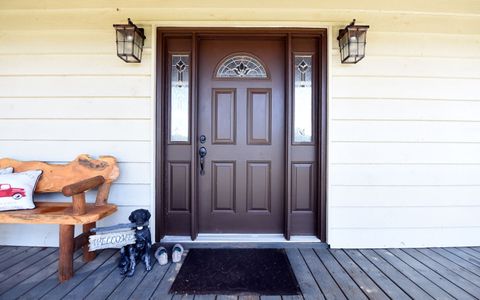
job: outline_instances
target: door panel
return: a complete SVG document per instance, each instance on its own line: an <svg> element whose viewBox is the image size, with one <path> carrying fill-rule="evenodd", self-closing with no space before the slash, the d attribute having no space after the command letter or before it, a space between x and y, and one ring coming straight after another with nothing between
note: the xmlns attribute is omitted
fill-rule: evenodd
<svg viewBox="0 0 480 300"><path fill-rule="evenodd" d="M248 142L249 145L270 145L271 143L272 110L271 91L270 89L247 89L247 104L248 124L247 122Z"/></svg>
<svg viewBox="0 0 480 300"><path fill-rule="evenodd" d="M199 45L199 95L198 134L208 136L204 146L208 151L205 163L205 174L198 177L199 233L282 233L284 224L284 183L285 103L284 84L285 64L285 45L282 39L256 40L224 38L226 39L202 40ZM228 78L216 78L216 69L223 69L222 62L227 57L244 57L246 66L249 57L254 58L265 70L269 77L257 78L244 77L232 75ZM254 68L254 62L246 67ZM244 70L240 66L238 75Z"/></svg>
<svg viewBox="0 0 480 300"><path fill-rule="evenodd" d="M236 130L237 132L236 123L236 89L213 89L212 93L213 97L212 104L212 144L236 144Z"/></svg>

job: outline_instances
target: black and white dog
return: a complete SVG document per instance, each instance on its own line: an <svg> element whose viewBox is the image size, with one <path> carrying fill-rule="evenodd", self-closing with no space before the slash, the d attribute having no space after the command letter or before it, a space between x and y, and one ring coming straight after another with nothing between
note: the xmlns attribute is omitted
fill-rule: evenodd
<svg viewBox="0 0 480 300"><path fill-rule="evenodd" d="M139 209L134 211L130 214L129 219L135 226L135 233L136 243L122 247L120 251L121 256L119 264L119 268L121 269L121 275L125 275L129 277L133 276L136 267L136 263L138 259L144 262L146 270L150 271L152 267L151 264L151 248L152 250L151 234L148 225L148 220L150 219L151 215L149 211L144 209Z"/></svg>

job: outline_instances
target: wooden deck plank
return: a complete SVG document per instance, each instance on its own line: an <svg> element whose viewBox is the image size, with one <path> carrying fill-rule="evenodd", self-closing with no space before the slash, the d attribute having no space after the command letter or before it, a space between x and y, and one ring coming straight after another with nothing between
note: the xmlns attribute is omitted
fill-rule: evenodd
<svg viewBox="0 0 480 300"><path fill-rule="evenodd" d="M155 259L151 271L146 274L142 281L136 288L130 297L131 299L136 300L149 299L154 292L157 286L162 280L165 274L168 269L168 265L160 266L157 262Z"/></svg>
<svg viewBox="0 0 480 300"><path fill-rule="evenodd" d="M333 277L330 274L314 251L313 249L301 249L300 251L307 265L326 299L347 299Z"/></svg>
<svg viewBox="0 0 480 300"><path fill-rule="evenodd" d="M33 287L23 295L18 298L20 299L38 299L42 297L50 291L56 287L60 285L57 272L55 272L47 278L43 280ZM74 260L74 271L76 272L79 268L85 264L80 253L75 254L76 258Z"/></svg>
<svg viewBox="0 0 480 300"><path fill-rule="evenodd" d="M464 253L475 259L475 263L476 262L480 263L480 253L470 248L454 248L454 250L448 249L450 248L444 248L450 251L455 251L456 255L458 253Z"/></svg>
<svg viewBox="0 0 480 300"><path fill-rule="evenodd" d="M415 249L400 249L403 251L413 257L427 266L431 269L438 273L458 286L468 293L474 296L480 295L480 288L470 282L456 273L451 271L450 269L440 264L426 255L420 252Z"/></svg>
<svg viewBox="0 0 480 300"><path fill-rule="evenodd" d="M443 265L459 275L473 283L479 287L480 287L480 276L457 264L457 263L453 262L448 259L429 249L418 249L416 250L428 256L432 259L436 261L438 263Z"/></svg>
<svg viewBox="0 0 480 300"><path fill-rule="evenodd" d="M151 298L154 299L170 299L173 295L169 294L169 291L188 253L188 250L186 250L183 255L181 262L177 263L170 263L165 275L162 280L157 286Z"/></svg>
<svg viewBox="0 0 480 300"><path fill-rule="evenodd" d="M304 299L325 299L313 276L307 266L301 254L298 249L285 249L287 255L289 259L290 263L300 287Z"/></svg>
<svg viewBox="0 0 480 300"><path fill-rule="evenodd" d="M117 270L117 261L119 257L118 252L117 252L93 272L84 280L80 283L63 298L66 299L83 299L102 282L103 282L108 275L116 270Z"/></svg>
<svg viewBox="0 0 480 300"><path fill-rule="evenodd" d="M214 300L216 299L216 295L195 295L194 298L196 300Z"/></svg>
<svg viewBox="0 0 480 300"><path fill-rule="evenodd" d="M336 260L333 256L328 250L324 249L314 249L320 259L323 263L329 272L335 280L348 299L368 299L364 293L356 283L343 268Z"/></svg>
<svg viewBox="0 0 480 300"><path fill-rule="evenodd" d="M117 287L117 286L121 284L126 278L120 274L120 270L117 268L118 264L116 261L115 267L103 280L85 297L91 299L106 299Z"/></svg>
<svg viewBox="0 0 480 300"><path fill-rule="evenodd" d="M280 296L273 296L269 295L271 296L261 296L260 299L263 300L280 300L283 298ZM218 299L218 296L216 300L235 300L233 299Z"/></svg>
<svg viewBox="0 0 480 300"><path fill-rule="evenodd" d="M412 281L419 286L430 295L436 299L448 299L452 300L454 299L451 295L446 292L433 282L396 256L392 253L385 249L379 249L374 251L399 271Z"/></svg>
<svg viewBox="0 0 480 300"><path fill-rule="evenodd" d="M58 251L54 248L48 248L12 266L6 270L2 270L0 274L0 294L5 292L4 288L8 289L7 281L14 285L19 282L21 282L21 278L27 277L35 272L35 268L37 265L39 270L50 262L55 261L58 257ZM31 272L33 267L33 273Z"/></svg>
<svg viewBox="0 0 480 300"><path fill-rule="evenodd" d="M478 252L480 253L480 247L468 247L468 248Z"/></svg>
<svg viewBox="0 0 480 300"><path fill-rule="evenodd" d="M34 254L48 249L46 247L42 248L34 247L30 248L28 247L24 247L28 249L27 250L15 256L0 263L0 270L2 270L2 273L6 271L9 268L27 259ZM51 251L53 252L53 248ZM0 278L2 277L0 274Z"/></svg>
<svg viewBox="0 0 480 300"><path fill-rule="evenodd" d="M433 297L431 296L422 289L390 264L382 258L376 253L372 250L359 250L368 260L376 266L387 276L392 280L404 291L411 297L415 299L433 299Z"/></svg>
<svg viewBox="0 0 480 300"><path fill-rule="evenodd" d="M431 269L420 261L419 261L402 251L398 249L389 249L388 251L390 252L420 273L431 280L437 285L448 293L454 297L458 299L475 299L474 297L463 290L451 282L447 279Z"/></svg>
<svg viewBox="0 0 480 300"><path fill-rule="evenodd" d="M405 299L411 297L425 299L431 296L441 299L455 298L460 299L474 299L480 295L480 287L471 278L480 278L480 252L471 248L399 249L365 250L344 250L304 249L290 248L286 251L302 291L307 299L319 299L325 296L326 299L345 299L340 281L347 281L370 299L384 298ZM108 297L112 299L151 299L213 299L244 300L248 299L271 300L292 300L303 299L303 296L271 296L191 295L173 295L167 294L180 266L173 264L161 267L155 263L152 271L140 274L143 264L138 265L137 272L139 276L123 280L117 267L118 254L116 250L106 250L101 252L94 261L84 265L80 251L76 252L74 266L77 274L70 280L60 285L57 278L58 254L55 248L13 247L8 246L5 251L12 256L0 263L0 299L37 299L41 297L45 299L104 299ZM380 292L372 293L366 290L373 287ZM327 292L327 287L337 291L333 293ZM316 251L329 253L320 255ZM333 268L335 276L331 274ZM354 298L359 299L356 293Z"/></svg>
<svg viewBox="0 0 480 300"><path fill-rule="evenodd" d="M243 295L238 297L238 300L260 300L260 296L254 295Z"/></svg>
<svg viewBox="0 0 480 300"><path fill-rule="evenodd" d="M232 295L217 295L216 298L216 300L237 300L238 298L238 296ZM173 298L171 299L173 300ZM263 300L263 297L262 298ZM281 297L280 298L281 300Z"/></svg>
<svg viewBox="0 0 480 300"><path fill-rule="evenodd" d="M83 262L83 257L78 257L80 267L75 272L74 277L67 281L59 285L47 293L42 299L49 299L47 300L56 299L61 299L71 291L76 288L78 284L79 284L92 273L107 260L116 252L109 249L98 253L96 259L88 263Z"/></svg>
<svg viewBox="0 0 480 300"><path fill-rule="evenodd" d="M126 277L116 288L109 296L107 299L115 300L119 300L128 299L135 289L149 272L146 271L145 266L142 262L138 262L134 275L131 277Z"/></svg>
<svg viewBox="0 0 480 300"><path fill-rule="evenodd" d="M185 295L175 294L177 295L173 295L171 299L174 300L192 300L194 299L194 295ZM168 299L170 298L165 298ZM151 299L153 299L152 297Z"/></svg>
<svg viewBox="0 0 480 300"><path fill-rule="evenodd" d="M3 261L12 259L15 256L26 251L29 248L27 247L11 247L11 249L7 249L4 251L0 251L0 262L4 262Z"/></svg>
<svg viewBox="0 0 480 300"><path fill-rule="evenodd" d="M284 300L302 300L305 298L301 295L287 295L285 296L281 296L281 299Z"/></svg>
<svg viewBox="0 0 480 300"><path fill-rule="evenodd" d="M52 256L53 260L45 259L46 263L44 264L38 264L38 266L30 268L33 270L28 270L24 275L27 275L22 279L14 278L14 282L18 283L8 289L10 290L1 295L6 299L15 299L20 296L27 292L34 287L51 276L57 274L58 268L58 260L54 256L59 252L54 252ZM74 260L82 254L81 250L74 253ZM20 274L18 274L14 277L16 277ZM22 284L18 284L19 281Z"/></svg>
<svg viewBox="0 0 480 300"><path fill-rule="evenodd" d="M438 248L433 248L429 250L431 250L451 261L466 269L475 274L480 274L480 266L467 260L444 249Z"/></svg>
<svg viewBox="0 0 480 300"><path fill-rule="evenodd" d="M375 282L371 280L365 272L360 268L347 256L343 250L330 250L330 253L335 257L337 261L357 284L367 296L370 299L389 299L387 295L379 288Z"/></svg>
<svg viewBox="0 0 480 300"><path fill-rule="evenodd" d="M412 298L408 295L388 277L373 264L363 255L357 250L344 250L345 253L375 282L390 298L395 299L410 299Z"/></svg>

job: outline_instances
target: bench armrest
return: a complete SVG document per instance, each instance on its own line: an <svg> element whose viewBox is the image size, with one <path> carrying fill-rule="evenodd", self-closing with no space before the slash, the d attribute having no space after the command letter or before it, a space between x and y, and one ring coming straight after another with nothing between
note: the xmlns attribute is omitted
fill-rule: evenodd
<svg viewBox="0 0 480 300"><path fill-rule="evenodd" d="M105 180L103 176L98 176L83 180L73 184L68 185L64 187L63 186L62 192L64 196L71 196L82 193L90 189L95 188L99 186L105 182Z"/></svg>

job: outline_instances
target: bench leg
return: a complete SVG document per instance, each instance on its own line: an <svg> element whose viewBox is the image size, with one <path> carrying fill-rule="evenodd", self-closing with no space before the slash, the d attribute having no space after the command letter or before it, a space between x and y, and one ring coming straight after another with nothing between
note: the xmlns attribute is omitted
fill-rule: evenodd
<svg viewBox="0 0 480 300"><path fill-rule="evenodd" d="M96 222L91 223L85 224L83 226L83 232L87 237L86 242L82 247L83 255L83 259L86 263L87 262L94 260L96 256L96 254L94 251L90 252L89 253L88 241L88 237L90 234L90 229L95 228L96 226Z"/></svg>
<svg viewBox="0 0 480 300"><path fill-rule="evenodd" d="M60 225L59 236L59 263L58 274L60 282L65 281L69 279L73 276L73 264L74 242L74 225Z"/></svg>

